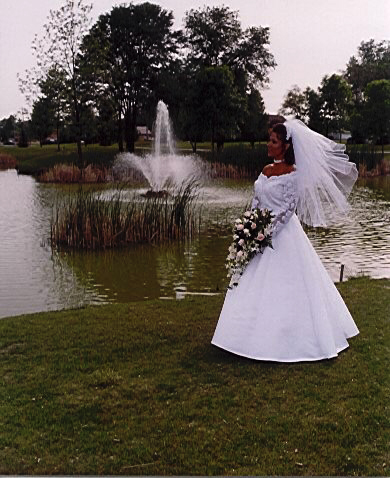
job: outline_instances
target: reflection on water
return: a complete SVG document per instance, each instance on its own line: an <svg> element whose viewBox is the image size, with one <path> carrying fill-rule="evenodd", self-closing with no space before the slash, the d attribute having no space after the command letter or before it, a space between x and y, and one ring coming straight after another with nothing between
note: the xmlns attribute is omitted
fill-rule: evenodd
<svg viewBox="0 0 390 478"><path fill-rule="evenodd" d="M2 171L0 175L0 317L36 311L75 307L90 303L123 302L153 298L181 298L187 293L212 293L224 290L227 284L224 264L227 248L231 240L230 225L237 215L250 203L253 187L250 182L237 182L221 181L203 189L203 217L208 226L198 238L185 244L154 246L143 245L113 251L52 253L48 240L49 227L53 204L56 196L62 190L58 186L37 184L31 177L17 175L15 171ZM376 277L390 277L390 177L360 181L351 198L352 208L349 221L337 228L329 230L307 230L308 235L333 279L338 280L341 263L345 264L347 276L363 273Z"/></svg>
<svg viewBox="0 0 390 478"><path fill-rule="evenodd" d="M44 310L53 310L69 307L75 307L86 303L101 302L100 297L92 291L85 289L73 270L59 255L53 254L47 240L51 214L51 203L48 199L50 195L31 178L26 176L18 176L14 170L0 172L0 317Z"/></svg>

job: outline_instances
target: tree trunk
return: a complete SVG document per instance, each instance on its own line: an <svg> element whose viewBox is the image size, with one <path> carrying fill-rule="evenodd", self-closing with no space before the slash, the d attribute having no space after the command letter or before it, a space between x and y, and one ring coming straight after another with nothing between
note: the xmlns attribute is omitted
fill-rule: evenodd
<svg viewBox="0 0 390 478"><path fill-rule="evenodd" d="M135 146L137 131L137 106L135 103L133 106L131 118L131 146L131 152L135 152Z"/></svg>
<svg viewBox="0 0 390 478"><path fill-rule="evenodd" d="M82 128L81 124L80 111L79 104L77 99L76 86L74 78L73 80L73 94L74 110L76 122L76 130L77 138L76 136L77 142L77 148L79 163L78 165L81 171L83 170L83 158L81 144Z"/></svg>
<svg viewBox="0 0 390 478"><path fill-rule="evenodd" d="M118 147L120 152L124 152L123 139L123 131L122 116L121 109L119 109L118 114Z"/></svg>
<svg viewBox="0 0 390 478"><path fill-rule="evenodd" d="M132 124L131 117L131 111L127 110L124 115L125 130L124 133L126 145L126 151L131 152L135 151L131 149L131 141L132 143L131 136L131 122Z"/></svg>
<svg viewBox="0 0 390 478"><path fill-rule="evenodd" d="M190 142L192 149L193 153L196 153L197 147L197 142L195 141L190 141Z"/></svg>
<svg viewBox="0 0 390 478"><path fill-rule="evenodd" d="M57 150L59 153L60 149L60 145L59 128L59 124L60 122L59 117L59 113L57 114L56 125L57 141Z"/></svg>

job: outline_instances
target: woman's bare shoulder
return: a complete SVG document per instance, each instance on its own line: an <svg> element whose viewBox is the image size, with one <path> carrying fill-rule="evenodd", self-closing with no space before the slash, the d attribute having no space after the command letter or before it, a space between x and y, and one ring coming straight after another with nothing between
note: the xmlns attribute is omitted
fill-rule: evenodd
<svg viewBox="0 0 390 478"><path fill-rule="evenodd" d="M262 172L265 176L269 177L274 176L279 176L291 173L291 172L295 171L295 166L293 165L277 164L276 166L273 164L269 164L264 167Z"/></svg>
<svg viewBox="0 0 390 478"><path fill-rule="evenodd" d="M269 164L265 166L262 171L263 174L268 177L272 175L273 175L274 164Z"/></svg>

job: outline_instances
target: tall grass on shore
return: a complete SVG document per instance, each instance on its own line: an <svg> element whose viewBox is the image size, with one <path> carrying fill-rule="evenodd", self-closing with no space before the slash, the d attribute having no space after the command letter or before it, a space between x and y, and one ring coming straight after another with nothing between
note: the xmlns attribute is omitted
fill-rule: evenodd
<svg viewBox="0 0 390 478"><path fill-rule="evenodd" d="M197 206L198 188L196 182L189 182L171 194L164 197L155 197L141 198L134 195L128 201L124 201L124 190L121 186L107 199L102 192L87 191L81 187L76 194L68 195L65 199L54 206L53 215L51 223L51 242L53 247L62 247L80 249L90 249L109 248L138 243L157 243L190 238L198 231L200 220L200 210Z"/></svg>
<svg viewBox="0 0 390 478"><path fill-rule="evenodd" d="M109 168L102 166L103 165L98 166L90 164L84 168L80 168L73 164L55 164L54 167L42 172L37 178L39 182L50 183L60 183L64 184L84 182L85 183L104 183L111 179L112 175Z"/></svg>
<svg viewBox="0 0 390 478"><path fill-rule="evenodd" d="M243 144L239 144L230 146L217 153L209 152L198 152L202 158L210 163L211 171L212 176L220 178L238 179L249 178L253 178L258 176L266 164L270 162L267 151L267 146L263 144L257 145L253 148Z"/></svg>
<svg viewBox="0 0 390 478"><path fill-rule="evenodd" d="M8 154L0 153L0 169L11 169L16 167L17 165L17 160L12 156Z"/></svg>
<svg viewBox="0 0 390 478"><path fill-rule="evenodd" d="M374 145L352 145L347 148L347 153L351 161L355 163L359 171L359 176L362 177L377 176L390 173L389 167L387 163L383 158L381 152L376 149Z"/></svg>

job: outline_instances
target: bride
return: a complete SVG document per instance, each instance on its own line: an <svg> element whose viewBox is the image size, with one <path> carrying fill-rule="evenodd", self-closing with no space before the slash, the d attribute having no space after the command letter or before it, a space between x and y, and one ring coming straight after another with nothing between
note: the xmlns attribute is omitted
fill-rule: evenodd
<svg viewBox="0 0 390 478"><path fill-rule="evenodd" d="M347 198L357 177L356 167L344 153L344 147L314 132L297 119L273 126L268 145L268 155L274 158L273 164L266 166L255 183L252 208L270 209L274 216L272 227L272 248L267 247L262 254L257 254L248 264L236 287L228 290L213 338L211 343L233 353L253 359L284 362L312 361L336 357L340 351L348 347L347 339L359 333L357 328L343 300L324 267L301 226L300 221L315 227L326 227L340 221L348 210Z"/></svg>

